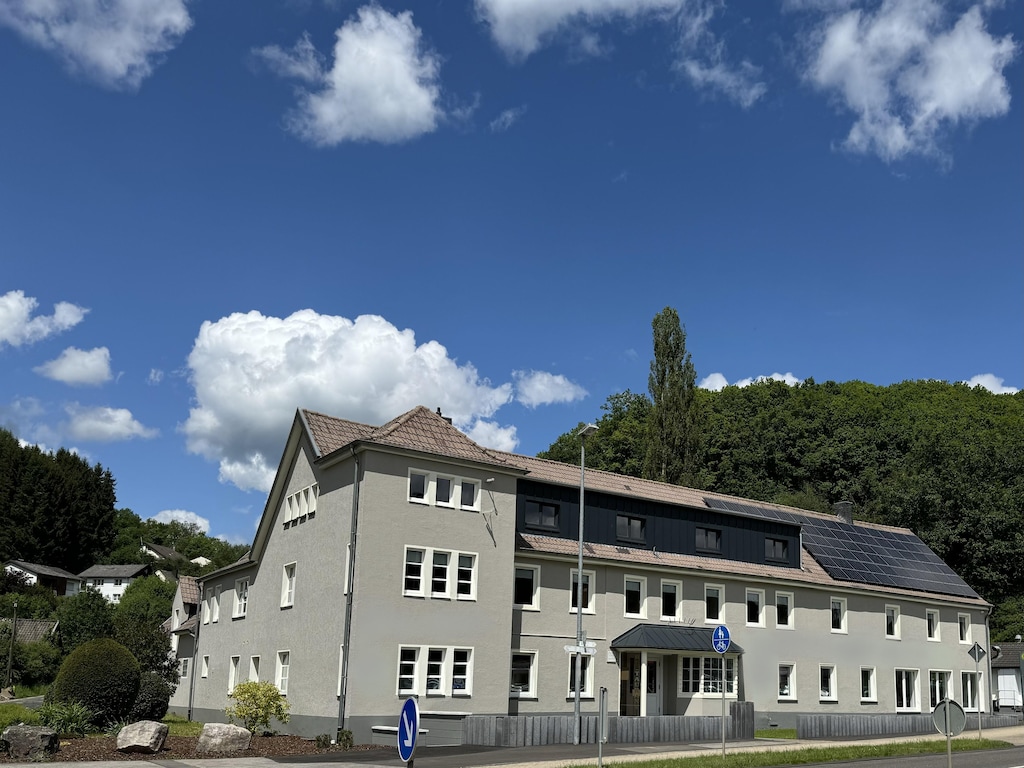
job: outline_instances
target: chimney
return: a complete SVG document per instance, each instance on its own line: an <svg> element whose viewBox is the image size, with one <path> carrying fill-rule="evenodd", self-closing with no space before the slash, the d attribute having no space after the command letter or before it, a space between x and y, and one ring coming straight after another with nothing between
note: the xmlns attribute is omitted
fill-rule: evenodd
<svg viewBox="0 0 1024 768"><path fill-rule="evenodd" d="M833 509L837 517L848 525L853 525L853 503L850 501L840 501L833 504Z"/></svg>
<svg viewBox="0 0 1024 768"><path fill-rule="evenodd" d="M436 414L443 419L449 424L452 424L452 418L443 416L441 408L437 406Z"/></svg>

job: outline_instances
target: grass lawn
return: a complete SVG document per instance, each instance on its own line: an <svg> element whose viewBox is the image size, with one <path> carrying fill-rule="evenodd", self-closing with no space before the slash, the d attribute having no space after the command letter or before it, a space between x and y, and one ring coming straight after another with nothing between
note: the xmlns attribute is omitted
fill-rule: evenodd
<svg viewBox="0 0 1024 768"><path fill-rule="evenodd" d="M168 736L186 736L190 737L199 736L203 727L203 723L193 721L189 721L184 717L174 714L168 714L163 718L162 722L168 726Z"/></svg>
<svg viewBox="0 0 1024 768"><path fill-rule="evenodd" d="M755 738L797 739L797 729L768 728L770 729L758 729L755 733Z"/></svg>

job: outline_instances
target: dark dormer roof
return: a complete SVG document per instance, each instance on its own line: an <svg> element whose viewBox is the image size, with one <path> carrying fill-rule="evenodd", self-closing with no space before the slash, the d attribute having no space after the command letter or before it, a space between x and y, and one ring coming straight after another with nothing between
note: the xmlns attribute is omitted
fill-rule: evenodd
<svg viewBox="0 0 1024 768"><path fill-rule="evenodd" d="M625 650L658 650L715 653L712 643L713 628L702 627L644 624L639 624L612 640L610 648ZM741 654L744 650L738 645L732 642L727 653Z"/></svg>

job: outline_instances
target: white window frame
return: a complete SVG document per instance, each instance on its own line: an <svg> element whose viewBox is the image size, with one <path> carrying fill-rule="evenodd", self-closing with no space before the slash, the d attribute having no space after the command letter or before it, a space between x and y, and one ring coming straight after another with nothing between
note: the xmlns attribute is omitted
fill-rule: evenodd
<svg viewBox="0 0 1024 768"><path fill-rule="evenodd" d="M884 630L886 639L897 640L901 640L900 614L901 616L900 606L893 604L886 604L884 607ZM890 611L893 617L892 628L892 633L889 632L889 623Z"/></svg>
<svg viewBox="0 0 1024 768"><path fill-rule="evenodd" d="M582 670L583 684L580 694L580 699L594 699L593 689L594 667L592 662L597 657L583 655L582 660ZM577 654L568 654L569 666L567 678L567 699L572 699L576 696L573 687L573 680L575 673L576 658Z"/></svg>
<svg viewBox="0 0 1024 768"><path fill-rule="evenodd" d="M480 507L481 483L476 479L459 478L458 491L459 509L469 511L478 511ZM464 501L465 488L471 484L473 487L473 497L471 503L467 505Z"/></svg>
<svg viewBox="0 0 1024 768"><path fill-rule="evenodd" d="M473 686L473 675L474 649L470 647L456 647L452 649L451 658L451 672L449 678L451 685L451 695L454 697L471 697ZM457 675L456 670L460 663L465 664L465 669L463 675ZM467 654L466 662L460 662L456 659L461 652ZM463 688L456 688L455 683L460 677L463 681Z"/></svg>
<svg viewBox="0 0 1024 768"><path fill-rule="evenodd" d="M184 657L180 659L179 666L179 677L182 678L187 677L188 673L189 657Z"/></svg>
<svg viewBox="0 0 1024 768"><path fill-rule="evenodd" d="M938 669L929 669L929 707L931 711L945 698L951 698L952 670ZM944 697L933 697L934 689L933 682L938 674L944 676ZM935 704L931 703L933 698L935 699Z"/></svg>
<svg viewBox="0 0 1024 768"><path fill-rule="evenodd" d="M420 689L421 667L421 648L417 646L400 646L398 650L398 658L396 684L396 692L399 696L410 695L417 695ZM411 661L403 661L403 651L413 651L413 658ZM402 675L402 670L403 664L411 664L411 674ZM411 678L412 682L411 686L402 687L402 678Z"/></svg>
<svg viewBox="0 0 1024 768"><path fill-rule="evenodd" d="M537 686L537 673L538 665L537 661L538 653L536 650L519 649L512 649L510 659L510 690L509 697L522 699L535 700L538 698ZM529 687L528 691L515 690L511 682L512 676L512 668L511 666L514 656L530 656L529 677L528 683Z"/></svg>
<svg viewBox="0 0 1024 768"><path fill-rule="evenodd" d="M745 592L744 613L747 627L765 627L765 605L766 595L764 589L746 588ZM756 597L758 606L757 613L757 621L751 622L749 618L749 604L752 595Z"/></svg>
<svg viewBox="0 0 1024 768"><path fill-rule="evenodd" d="M972 645L972 619L970 613L958 613L958 631L959 643L965 645Z"/></svg>
<svg viewBox="0 0 1024 768"><path fill-rule="evenodd" d="M233 597L233 609L232 618L235 619L245 618L247 614L249 579L250 578L246 577L235 581L235 585Z"/></svg>
<svg viewBox="0 0 1024 768"><path fill-rule="evenodd" d="M456 600L465 601L475 601L477 598L477 587L478 557L475 553L465 552L455 552L453 569L455 574L455 596ZM462 559L468 557L471 561L468 581L469 591L465 594L461 589L462 585L468 582L462 577L464 570L462 564Z"/></svg>
<svg viewBox="0 0 1024 768"><path fill-rule="evenodd" d="M626 574L623 581L624 617L629 618L646 618L648 597L647 588L647 577ZM626 584L631 581L639 584L639 610L636 612L628 612L628 602Z"/></svg>
<svg viewBox="0 0 1024 768"><path fill-rule="evenodd" d="M236 655L230 657L228 673L228 693L230 694L234 689L238 682L238 678L240 657Z"/></svg>
<svg viewBox="0 0 1024 768"><path fill-rule="evenodd" d="M980 669L977 673L972 670L961 670L961 704L966 712L978 712L980 703L984 701L982 696L983 690L983 673ZM973 681L973 705L971 705L971 701L968 696L969 686L964 684L969 680Z"/></svg>
<svg viewBox="0 0 1024 768"><path fill-rule="evenodd" d="M448 550L436 549L430 549L429 574L429 590L428 594L431 599L450 599L452 590L452 570L453 552ZM435 590L435 576L435 568L439 567L435 562L435 558L442 555L446 558L444 563L443 580L444 590Z"/></svg>
<svg viewBox="0 0 1024 768"><path fill-rule="evenodd" d="M479 479L462 477L442 472L434 472L417 468L409 468L407 480L407 500L412 503L449 509L455 509L467 511L479 511L482 491L482 483ZM439 500L437 496L437 487L439 479L448 480L450 491L448 499ZM424 494L422 498L412 496L414 476L424 478ZM471 488L472 498L469 503L464 503L464 494Z"/></svg>
<svg viewBox="0 0 1024 768"><path fill-rule="evenodd" d="M203 655L201 663L201 678L208 678L209 674L209 655Z"/></svg>
<svg viewBox="0 0 1024 768"><path fill-rule="evenodd" d="M202 621L203 624L209 624L212 610L213 592L212 588L207 588L205 591L202 609L203 616Z"/></svg>
<svg viewBox="0 0 1024 768"><path fill-rule="evenodd" d="M248 679L249 681L258 682L260 679L259 675L260 657L259 655L250 656Z"/></svg>
<svg viewBox="0 0 1024 768"><path fill-rule="evenodd" d="M285 500L283 507L284 524L287 528L293 523L300 522L316 516L319 488L317 482L288 495Z"/></svg>
<svg viewBox="0 0 1024 768"><path fill-rule="evenodd" d="M417 546L405 546L403 552L403 560L401 582L402 595L406 597L467 601L477 601L480 561L478 553ZM409 589L407 585L409 565L417 565L410 562L410 552L416 552L421 554L419 581L419 589ZM435 571L434 557L441 554L448 559L444 569L444 591L434 591ZM472 563L469 576L469 593L459 592L460 585L467 583L459 563L465 557L471 558Z"/></svg>
<svg viewBox="0 0 1024 768"><path fill-rule="evenodd" d="M596 614L596 572L592 570L584 569L583 574L583 578L587 586L585 590L586 598L586 603L583 607L583 615L592 615ZM573 604L577 597L577 591L574 577L577 575L579 569L573 568L570 571L570 578L569 613L576 614L576 609Z"/></svg>
<svg viewBox="0 0 1024 768"><path fill-rule="evenodd" d="M787 591L775 591L775 607L776 629L795 630L795 597L793 592ZM778 605L780 597L786 599L788 607L787 616L788 622L784 624L778 622Z"/></svg>
<svg viewBox="0 0 1024 768"><path fill-rule="evenodd" d="M282 576L280 606L282 608L289 608L294 606L297 568L297 563L295 561L284 564L282 570Z"/></svg>
<svg viewBox="0 0 1024 768"><path fill-rule="evenodd" d="M907 668L894 668L894 699L895 711L900 712L921 712L920 684L920 678L919 669ZM902 673L910 676L911 688L903 692L908 692L913 700L909 705L905 702L903 706L898 705L900 691L901 687L898 681L898 675Z"/></svg>
<svg viewBox="0 0 1024 768"><path fill-rule="evenodd" d="M778 694L777 699L780 701L797 701L798 699L796 680L796 664L792 662L782 662L778 663L777 683ZM783 669L788 669L788 679L789 689L787 693L783 693L781 684L782 680L782 673Z"/></svg>
<svg viewBox="0 0 1024 768"><path fill-rule="evenodd" d="M426 505L430 505L433 493L431 478L431 473L411 467L408 472L407 499L411 503ZM412 492L413 490L413 476L423 477L424 482L423 497L414 497Z"/></svg>
<svg viewBox="0 0 1024 768"><path fill-rule="evenodd" d="M456 505L455 497L458 486L458 481L456 477L441 473L436 473L431 476L430 485L433 490L433 501L434 505L439 507L454 508ZM448 499L443 501L438 498L438 486L440 480L446 480L449 485L449 494Z"/></svg>
<svg viewBox="0 0 1024 768"><path fill-rule="evenodd" d="M661 579L661 610L660 619L670 621L681 621L683 605L682 590L683 586L681 580ZM664 595L666 586L670 586L674 587L676 596L675 605L675 611L671 614L665 614Z"/></svg>
<svg viewBox="0 0 1024 768"><path fill-rule="evenodd" d="M277 650L275 669L275 684L282 696L287 696L288 692L290 671L290 649Z"/></svg>
<svg viewBox="0 0 1024 768"><path fill-rule="evenodd" d="M842 597L830 596L829 609L830 629L832 634L848 634L848 607L847 598ZM837 602L840 606L840 625L837 629L832 619L833 604Z"/></svg>
<svg viewBox="0 0 1024 768"><path fill-rule="evenodd" d="M447 680L446 669L450 663L448 649L443 646L431 646L426 648L425 674L425 696L430 697L440 697L448 695L448 691L446 687ZM431 688L431 682L435 678L437 682L436 687ZM439 659L431 660L435 654L439 654Z"/></svg>
<svg viewBox="0 0 1024 768"><path fill-rule="evenodd" d="M704 583L704 622L708 624L721 624L725 623L723 618L725 603L725 588L723 584L709 583ZM708 612L708 592L713 589L717 590L718 594L718 616L714 618L709 617Z"/></svg>
<svg viewBox="0 0 1024 768"><path fill-rule="evenodd" d="M419 597L421 598L426 596L424 570L427 564L428 549L423 547L415 547L406 545L404 549L402 583L402 596ZM408 580L410 579L409 572L410 561L409 556L409 552L416 552L420 555L418 582L419 586L418 589L409 589ZM415 562L411 565L417 565Z"/></svg>
<svg viewBox="0 0 1024 768"><path fill-rule="evenodd" d="M838 692L837 670L835 664L819 664L819 701L826 702L837 702L839 697ZM828 690L823 690L821 684L825 674L827 674Z"/></svg>
<svg viewBox="0 0 1024 768"><path fill-rule="evenodd" d="M524 610L535 611L540 611L540 566L517 564L514 571L514 582L516 577L515 572L519 570L532 571L532 594L530 603L521 603L515 602L515 584L513 584L513 593L514 607Z"/></svg>
<svg viewBox="0 0 1024 768"><path fill-rule="evenodd" d="M928 641L935 642L941 642L941 612L937 609L926 609L926 637ZM934 616L934 632L931 631L930 620Z"/></svg>
<svg viewBox="0 0 1024 768"><path fill-rule="evenodd" d="M876 668L872 666L862 666L860 669L860 676L859 680L860 690L860 701L863 703L877 703L877 686L876 681L877 679ZM867 697L864 694L864 674L866 671L869 676L869 689Z"/></svg>

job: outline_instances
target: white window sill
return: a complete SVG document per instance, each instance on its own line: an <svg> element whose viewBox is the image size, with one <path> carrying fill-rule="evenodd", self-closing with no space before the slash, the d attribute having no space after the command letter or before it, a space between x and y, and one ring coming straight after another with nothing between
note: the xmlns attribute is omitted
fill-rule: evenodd
<svg viewBox="0 0 1024 768"><path fill-rule="evenodd" d="M793 703L798 702L798 698L794 696L779 696L776 701L787 703Z"/></svg>
<svg viewBox="0 0 1024 768"><path fill-rule="evenodd" d="M646 615L637 613L638 614L629 613L625 613L623 618L632 619L636 619L645 620L647 619Z"/></svg>
<svg viewBox="0 0 1024 768"><path fill-rule="evenodd" d="M514 604L514 609L523 610L521 611L540 612L540 607L536 605L524 604Z"/></svg>
<svg viewBox="0 0 1024 768"><path fill-rule="evenodd" d="M596 615L596 610L592 609L584 609L582 613L585 615ZM570 608L568 613L575 615L578 611L574 608Z"/></svg>
<svg viewBox="0 0 1024 768"><path fill-rule="evenodd" d="M790 631L795 630L795 626L791 625L776 625L776 629L782 630L786 630Z"/></svg>
<svg viewBox="0 0 1024 768"><path fill-rule="evenodd" d="M717 619L705 618L704 623L707 624L711 624L716 625L724 623L722 619Z"/></svg>
<svg viewBox="0 0 1024 768"><path fill-rule="evenodd" d="M531 700L536 701L539 697L535 694L516 692L509 692L509 699Z"/></svg>
<svg viewBox="0 0 1024 768"><path fill-rule="evenodd" d="M749 622L744 625L749 628L764 628L766 624L760 623L751 623Z"/></svg>

